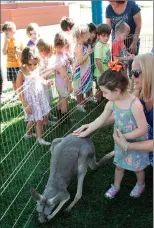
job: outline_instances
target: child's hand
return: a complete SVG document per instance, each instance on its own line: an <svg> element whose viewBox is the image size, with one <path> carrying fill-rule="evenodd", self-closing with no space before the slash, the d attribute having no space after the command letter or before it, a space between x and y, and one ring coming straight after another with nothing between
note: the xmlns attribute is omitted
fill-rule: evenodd
<svg viewBox="0 0 154 228"><path fill-rule="evenodd" d="M123 147L125 146L127 142L124 136L119 129L115 131L113 135L114 140L116 144L118 144L121 148L125 148Z"/></svg>
<svg viewBox="0 0 154 228"><path fill-rule="evenodd" d="M92 53L92 50L90 46L88 46L87 53L88 55Z"/></svg>
<svg viewBox="0 0 154 228"><path fill-rule="evenodd" d="M71 84L70 80L67 86L68 92L71 93L73 92L72 82Z"/></svg>
<svg viewBox="0 0 154 228"><path fill-rule="evenodd" d="M133 60L135 55L131 54L125 57L126 59L124 60L128 61Z"/></svg>
<svg viewBox="0 0 154 228"><path fill-rule="evenodd" d="M72 134L77 136L80 137L86 137L88 135L87 130L89 128L90 124L84 124L86 125L82 125L81 127L74 131L73 132ZM85 130L85 131L84 132L84 130Z"/></svg>
<svg viewBox="0 0 154 228"><path fill-rule="evenodd" d="M70 78L69 78L67 74L65 77L64 75L64 81L65 79L66 83L68 82Z"/></svg>
<svg viewBox="0 0 154 228"><path fill-rule="evenodd" d="M54 84L53 80L49 79L48 81L47 79L47 85L50 86L54 85Z"/></svg>

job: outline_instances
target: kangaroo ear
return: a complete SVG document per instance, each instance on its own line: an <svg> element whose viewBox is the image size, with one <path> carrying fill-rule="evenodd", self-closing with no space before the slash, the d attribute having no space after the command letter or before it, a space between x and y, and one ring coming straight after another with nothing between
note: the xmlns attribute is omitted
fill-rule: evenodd
<svg viewBox="0 0 154 228"><path fill-rule="evenodd" d="M42 201L43 200L43 196L38 193L38 192L33 188L30 189L31 193L31 194L34 200L38 201Z"/></svg>

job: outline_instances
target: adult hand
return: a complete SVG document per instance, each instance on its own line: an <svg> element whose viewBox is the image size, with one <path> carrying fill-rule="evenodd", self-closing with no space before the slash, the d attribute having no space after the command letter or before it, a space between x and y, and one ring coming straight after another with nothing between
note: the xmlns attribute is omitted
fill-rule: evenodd
<svg viewBox="0 0 154 228"><path fill-rule="evenodd" d="M132 43L129 48L129 52L132 54L135 54L137 51L137 42L132 42Z"/></svg>
<svg viewBox="0 0 154 228"><path fill-rule="evenodd" d="M72 134L77 136L80 137L86 137L89 133L88 134L88 129L90 125L91 124L84 124L86 125L82 125L81 127L74 131L73 132Z"/></svg>
<svg viewBox="0 0 154 228"><path fill-rule="evenodd" d="M125 148L123 147L125 146L127 142L124 136L118 128L114 133L113 136L115 143L118 144L121 148Z"/></svg>
<svg viewBox="0 0 154 228"><path fill-rule="evenodd" d="M88 55L92 53L92 50L89 44L87 51L87 53Z"/></svg>

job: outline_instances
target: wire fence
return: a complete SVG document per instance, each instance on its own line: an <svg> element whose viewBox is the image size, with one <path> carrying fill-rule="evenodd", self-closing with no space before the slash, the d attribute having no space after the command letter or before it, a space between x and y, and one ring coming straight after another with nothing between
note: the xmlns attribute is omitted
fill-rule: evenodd
<svg viewBox="0 0 154 228"><path fill-rule="evenodd" d="M34 218L36 206L30 195L30 188L34 186L36 188L41 192L45 186L48 176L50 165L50 150L46 147L42 147L36 143L34 137L26 141L24 137L26 126L24 120L24 114L21 103L20 101L13 102L9 100L1 104L1 137L0 172L0 223L2 228L24 227L25 228L30 227L31 220ZM51 143L54 138L64 137L83 124L93 121L95 117L99 115L103 110L98 107L104 107L105 101L100 104L85 102L87 113L80 113L77 109L77 103L74 95L72 92L69 102L69 113L72 120L71 124L67 125L59 122L52 126L46 126L44 130L43 138ZM153 44L153 39L152 35L141 37L140 52L138 53L144 53L151 51ZM55 87L52 87L52 91L54 98L51 104L51 109L53 114L56 115L56 108L58 101L58 94ZM95 94L95 85L94 83L93 88Z"/></svg>

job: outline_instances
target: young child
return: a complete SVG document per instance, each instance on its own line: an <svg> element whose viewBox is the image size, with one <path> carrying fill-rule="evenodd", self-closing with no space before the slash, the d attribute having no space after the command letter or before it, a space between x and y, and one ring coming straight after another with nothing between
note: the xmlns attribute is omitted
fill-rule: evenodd
<svg viewBox="0 0 154 228"><path fill-rule="evenodd" d="M115 29L115 39L112 44L112 56L113 60L119 59L118 60L123 62L123 63L127 64L129 60L130 61L133 60L134 56L135 55L131 54L128 52L124 43L124 41L129 34L130 33L130 29L129 25L125 22L124 21L120 21L116 24Z"/></svg>
<svg viewBox="0 0 154 228"><path fill-rule="evenodd" d="M103 112L96 120L88 125L83 125L82 127L75 131L75 134L79 135L79 137L85 137L92 132L97 129L105 123L113 112L115 117L114 132L118 129L124 134L125 138L131 142L139 141L147 139L148 135L147 134L148 129L146 119L144 114L142 105L138 99L127 91L128 83L129 83L128 78L124 72L121 65L115 63L110 65L111 69L109 69L103 73L100 77L98 82L104 97L110 101L107 103ZM105 193L105 197L112 199L119 192L122 179L124 175L124 169L136 172L137 182L130 194L131 197L139 197L142 193L145 187L145 177L144 170L149 164L149 156L147 152L143 152L134 150L127 150L129 144L126 145L124 149L115 144L114 153L114 164L116 165L114 183L109 190ZM87 128L83 133L82 131Z"/></svg>
<svg viewBox="0 0 154 228"><path fill-rule="evenodd" d="M96 84L96 90L97 88L96 96L99 104L102 100L103 96L101 91L99 88L98 84L98 80L101 74L107 70L108 68L108 63L111 59L111 55L110 48L108 42L108 41L110 37L111 32L111 28L106 24L101 24L97 26L97 33L98 41L95 47L94 52L94 61L95 63L94 76Z"/></svg>
<svg viewBox="0 0 154 228"><path fill-rule="evenodd" d="M77 100L77 109L83 112L87 112L86 111L84 107L84 94L88 93L91 90L92 86L92 81L91 66L90 57L91 51L91 47L86 45L88 40L89 38L89 30L88 25L84 24L86 25L75 25L73 28L73 36L76 40L76 44L74 50L74 61L73 65L74 70L73 81L74 92L76 96Z"/></svg>
<svg viewBox="0 0 154 228"><path fill-rule="evenodd" d="M93 81L94 79L94 50L96 43L97 38L96 25L92 23L90 23L88 24L89 30L89 38L87 42L87 45L90 45L92 51L90 56L91 64L91 70ZM93 93L92 88L87 94L88 97L85 99L88 101L97 102L97 100L93 95Z"/></svg>
<svg viewBox="0 0 154 228"><path fill-rule="evenodd" d="M57 111L58 119L63 120L64 120L63 123L69 123L68 104L68 99L72 90L72 75L70 75L71 70L70 66L70 62L66 54L65 55L66 50L65 46L66 42L65 37L63 33L57 33L55 36L54 40L55 54L55 62L54 66L56 74L56 77L55 82L57 91L59 95L59 100L57 108Z"/></svg>
<svg viewBox="0 0 154 228"><path fill-rule="evenodd" d="M60 22L60 26L65 36L68 43L69 49L68 48L69 54L72 58L73 55L74 43L72 35L72 30L74 26L74 22L73 19L64 16L61 20Z"/></svg>
<svg viewBox="0 0 154 228"><path fill-rule="evenodd" d="M36 123L37 141L37 143L41 145L50 145L50 143L45 141L42 137L44 121L48 121L47 120L46 116L48 115L50 111L50 107L45 95L42 83L41 77L39 77L39 73L38 69L39 65L39 55L38 51L35 47L31 48L30 47L26 47L23 51L21 57L22 66L20 71L18 72L17 83L18 92L19 98L22 103L24 111L26 116L25 120L28 121L26 134L24 136L25 139L28 139L34 136L32 132L33 121L34 122Z"/></svg>
<svg viewBox="0 0 154 228"><path fill-rule="evenodd" d="M48 77L53 76L50 74L53 74L53 70L52 66L51 57L53 53L53 47L52 43L48 41L48 40L44 38L40 38L37 43L36 45L39 51L40 57L39 72L41 77L45 79L50 78ZM51 86L50 86L47 84L43 84L44 91L50 105L52 101L53 100L53 96ZM51 124L55 124L55 122L57 119L55 116L54 117L50 111L50 115L49 116L51 117L52 121L47 120L49 121L48 122L51 126Z"/></svg>
<svg viewBox="0 0 154 228"><path fill-rule="evenodd" d="M16 26L13 22L7 21L3 24L2 29L3 33L4 31L5 37L3 49L3 54L7 56L7 79L8 81L12 81L13 87L15 94L12 96L15 97L16 95L16 81L17 75L21 65L20 59L22 50L24 49L22 42L17 39L16 36Z"/></svg>
<svg viewBox="0 0 154 228"><path fill-rule="evenodd" d="M34 23L30 23L30 25L29 23L26 29L26 33L29 38L29 40L27 44L27 46L31 47L32 46L36 46L37 41L40 35L39 28L38 24Z"/></svg>
<svg viewBox="0 0 154 228"><path fill-rule="evenodd" d="M73 19L72 19L68 17L64 16L61 20L60 22L60 26L62 30L63 31L69 33L71 33L71 31L74 25L74 23Z"/></svg>

